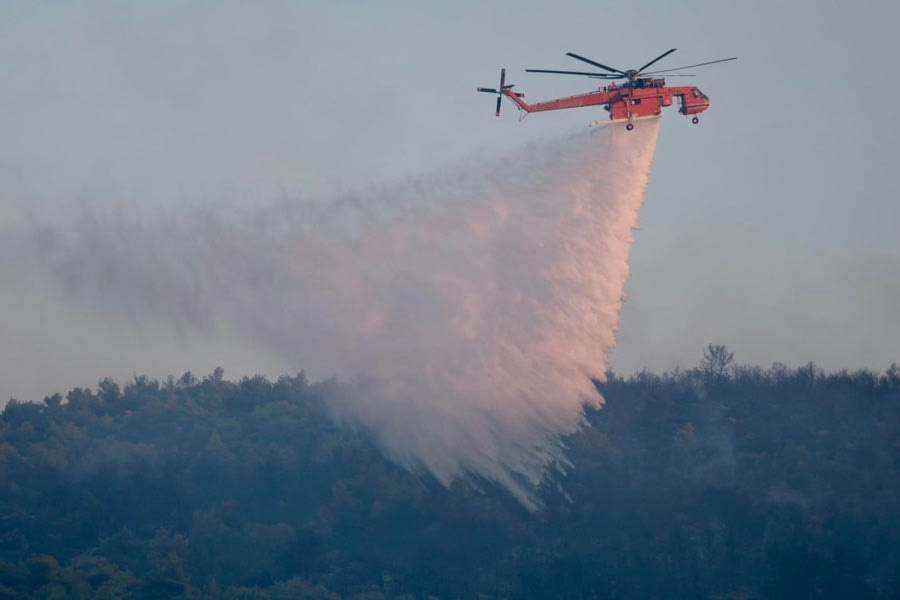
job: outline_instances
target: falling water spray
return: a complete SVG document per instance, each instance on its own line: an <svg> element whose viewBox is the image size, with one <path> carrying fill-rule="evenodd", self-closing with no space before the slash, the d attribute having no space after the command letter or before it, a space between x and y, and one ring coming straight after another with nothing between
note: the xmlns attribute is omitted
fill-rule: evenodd
<svg viewBox="0 0 900 600"><path fill-rule="evenodd" d="M336 375L342 384L330 402L337 420L371 429L388 455L408 468L428 470L444 483L471 472L503 484L527 505L534 504L534 490L548 469L566 464L561 438L584 424L583 406L602 403L591 379L603 379L617 328L632 241L656 143L658 122L640 122L632 133L616 126L584 131L556 140L532 144L517 154L485 164L463 166L389 187L313 203L285 202L240 215L203 211L155 221L121 216L113 220L85 214L68 227L41 225L7 238L8 250L34 259L26 269L55 285L68 299L97 314L127 316L137 323L166 322L186 335L213 337L222 326L317 377Z"/></svg>

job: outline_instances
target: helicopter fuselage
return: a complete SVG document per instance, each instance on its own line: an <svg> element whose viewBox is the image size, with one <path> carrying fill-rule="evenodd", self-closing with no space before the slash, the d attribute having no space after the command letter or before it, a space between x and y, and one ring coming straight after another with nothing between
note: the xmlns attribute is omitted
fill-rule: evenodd
<svg viewBox="0 0 900 600"><path fill-rule="evenodd" d="M521 109L529 113L601 105L609 112L611 121L630 121L637 118L661 115L663 107L671 106L676 98L680 103L679 112L684 115L696 115L706 110L710 103L710 99L695 86L666 87L664 79L639 78L619 86L613 83L593 92L533 104L529 104L509 89L503 89L503 94L509 98Z"/></svg>

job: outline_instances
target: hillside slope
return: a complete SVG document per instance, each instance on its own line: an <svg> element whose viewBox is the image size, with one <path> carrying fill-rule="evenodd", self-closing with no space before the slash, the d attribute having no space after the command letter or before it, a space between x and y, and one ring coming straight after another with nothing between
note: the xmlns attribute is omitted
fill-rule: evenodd
<svg viewBox="0 0 900 600"><path fill-rule="evenodd" d="M79 389L35 403L9 402L0 419L0 598L471 598L889 598L900 594L900 374L895 366L884 375L867 372L825 374L812 367L763 369L706 364L703 368L659 376L647 373L598 385L607 405L587 415L591 426L566 439L572 466L544 483L541 510L529 511L498 486L472 477L446 489L428 475L414 475L385 460L366 432L336 426L323 401L335 381L311 384L302 376L228 382L220 370L198 382L190 374L161 384L139 376L122 388L105 379L96 391Z"/></svg>

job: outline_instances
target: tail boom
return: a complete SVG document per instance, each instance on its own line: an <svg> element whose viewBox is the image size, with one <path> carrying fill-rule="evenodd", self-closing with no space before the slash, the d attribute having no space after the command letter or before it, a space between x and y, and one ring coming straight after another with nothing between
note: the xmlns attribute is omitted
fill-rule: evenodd
<svg viewBox="0 0 900 600"><path fill-rule="evenodd" d="M591 106L606 104L608 101L608 94L601 92L595 92L542 102L531 105L525 102L521 97L510 90L504 90L503 93L513 101L519 108L528 112L539 112Z"/></svg>

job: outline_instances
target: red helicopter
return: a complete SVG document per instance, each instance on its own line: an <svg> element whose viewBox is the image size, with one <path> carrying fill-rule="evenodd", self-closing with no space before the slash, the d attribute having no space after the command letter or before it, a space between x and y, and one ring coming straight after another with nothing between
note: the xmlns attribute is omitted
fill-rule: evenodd
<svg viewBox="0 0 900 600"><path fill-rule="evenodd" d="M692 123L699 123L698 115L709 107L710 99L695 86L667 87L663 78L655 78L650 76L734 60L738 57L723 59L675 68L646 72L649 67L677 50L671 49L639 68L624 71L610 67L570 52L568 56L602 69L607 72L583 72L537 69L525 69L529 72L577 75L609 80L627 80L618 86L614 81L594 92L529 105L523 100L524 94L512 91L513 85L505 85L505 69L501 69L500 89L477 88L477 92L497 93L496 115L499 117L502 97L506 96L527 113L600 105L610 113L610 122L626 121L626 130L634 129L633 120L660 116L663 107L672 105L676 97L680 103L679 113L692 116ZM694 76L691 74L676 74L675 76Z"/></svg>

